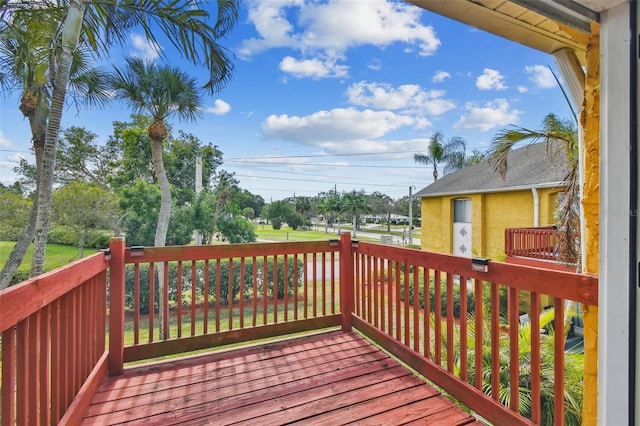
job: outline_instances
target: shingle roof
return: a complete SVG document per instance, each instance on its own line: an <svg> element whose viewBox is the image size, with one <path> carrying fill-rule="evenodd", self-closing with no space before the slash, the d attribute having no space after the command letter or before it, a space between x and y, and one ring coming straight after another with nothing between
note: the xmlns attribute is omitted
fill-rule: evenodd
<svg viewBox="0 0 640 426"><path fill-rule="evenodd" d="M560 186L568 169L567 157L562 150L556 153L548 152L546 143L537 143L514 150L508 154L508 171L504 180L497 175L490 166L488 160L456 172L444 176L437 181L417 192L415 197L429 197L459 194L504 191L530 187L549 187Z"/></svg>

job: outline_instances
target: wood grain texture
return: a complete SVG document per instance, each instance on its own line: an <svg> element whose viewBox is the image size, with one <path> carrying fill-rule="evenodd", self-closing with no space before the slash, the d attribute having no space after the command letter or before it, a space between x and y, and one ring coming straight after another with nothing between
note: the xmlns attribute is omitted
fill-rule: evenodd
<svg viewBox="0 0 640 426"><path fill-rule="evenodd" d="M470 425L475 419L360 335L350 332L332 331L315 335L153 364L126 369L121 376L106 378L96 394L83 421L82 425L143 424L147 426L154 425L241 424L245 425L316 424L378 424L399 425L417 421L434 425Z"/></svg>

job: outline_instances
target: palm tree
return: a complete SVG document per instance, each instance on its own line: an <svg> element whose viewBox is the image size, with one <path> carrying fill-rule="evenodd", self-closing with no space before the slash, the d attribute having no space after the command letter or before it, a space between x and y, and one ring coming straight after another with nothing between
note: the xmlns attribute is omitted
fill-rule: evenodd
<svg viewBox="0 0 640 426"><path fill-rule="evenodd" d="M558 222L562 231L560 239L559 260L565 262L574 264L578 263L580 242L580 199L578 175L579 171L579 157L578 134L576 126L573 121L560 118L553 113L549 113L544 119L540 130L533 130L516 126L512 128L502 130L494 137L488 154L489 162L498 175L505 179L508 169L508 155L515 145L526 141L528 145L539 142L547 144L549 156L562 155L567 157L568 169L564 177L564 183L565 190L559 194L557 209Z"/></svg>
<svg viewBox="0 0 640 426"><path fill-rule="evenodd" d="M325 224L325 233L328 233L328 228L329 216L333 211L329 198L322 198L319 202L317 206L317 210L319 214L323 215Z"/></svg>
<svg viewBox="0 0 640 426"><path fill-rule="evenodd" d="M426 154L419 153L414 155L414 162L428 166L432 164L434 181L438 180L438 171L437 169L440 164L444 164L443 174L459 170L465 167L465 153L466 143L463 138L453 137L445 142L443 132L435 131L429 140Z"/></svg>
<svg viewBox="0 0 640 426"><path fill-rule="evenodd" d="M50 99L52 90L50 75L56 55L51 55L48 48L58 31L57 24L60 19L60 9L38 9L30 13L16 12L11 25L2 27L0 34L0 84L2 91L8 93L18 89L21 93L19 109L29 122L36 161L36 187L33 198L38 199L39 179L45 142ZM91 55L82 39L81 44L74 54L71 65L69 87L73 100L77 103L101 105L108 100L108 93L104 84L105 74L99 69L91 67L87 60ZM23 230L0 274L0 289L7 287L20 264L34 236L37 214L37 202L32 205L29 222Z"/></svg>
<svg viewBox="0 0 640 426"><path fill-rule="evenodd" d="M367 203L363 192L354 190L350 192L343 195L343 200L342 211L351 213L353 217L353 237L356 237L356 232L359 226L359 217L360 213L369 213L371 210Z"/></svg>
<svg viewBox="0 0 640 426"><path fill-rule="evenodd" d="M118 99L122 100L137 113L149 113L152 117L152 121L147 130L151 146L151 154L154 171L161 193L161 202L154 242L155 247L161 247L165 246L172 205L170 185L166 173L162 156L163 152L163 142L168 135L166 119L174 114L180 118L193 121L200 114L203 103L200 89L195 80L176 68L158 67L151 62L145 62L138 58L128 58L126 70L116 70L110 81ZM162 318L164 312L162 298L160 298L160 310L161 338L168 338L168 330L164 329ZM162 265L159 265L158 277L163 277ZM162 295L164 283L160 278L159 287Z"/></svg>
<svg viewBox="0 0 640 426"><path fill-rule="evenodd" d="M156 34L163 34L185 59L197 65L203 65L209 70L209 79L203 87L212 93L224 86L231 76L232 66L230 59L217 41L227 34L237 20L239 5L237 0L217 0L217 14L214 27L208 24L209 12L202 9L200 0L183 0L142 2L135 0L111 0L100 2L85 0L71 0L61 3L52 0L44 3L42 8L34 8L31 2L1 2L0 7L0 20L3 26L11 26L16 15L20 12L29 13L35 9L61 9L63 18L59 22L59 38L52 40L50 53L59 52L55 70L50 77L54 81L43 156L35 235L35 241L30 274L35 275L42 273L50 217L56 152L61 120L71 69L72 58L78 47L81 33L86 34L92 48L98 55L109 56L110 47L116 44L123 45L128 42L128 34L133 29L144 31L146 38L152 43L158 44Z"/></svg>
<svg viewBox="0 0 640 426"><path fill-rule="evenodd" d="M161 191L161 204L154 244L159 247L165 245L166 237L171 210L171 192L162 157L163 143L167 136L168 132L165 119L175 114L181 119L194 121L200 113L203 103L201 95L201 90L197 85L196 80L188 76L176 68L158 67L151 62L146 62L138 58L128 58L126 70L117 70L110 80L112 88L116 91L116 98L122 100L136 113L147 113L151 115L152 121L147 131L151 144L151 153L155 176Z"/></svg>
<svg viewBox="0 0 640 426"><path fill-rule="evenodd" d="M541 425L554 425L554 348L555 342L554 333L559 331L553 329L554 309L548 309L541 313L539 319L539 329L548 331L540 336L540 391ZM472 385L475 381L476 374L481 374L483 391L487 394L491 395L491 333L490 312L484 312L482 318L482 330L475 330L475 315L468 315L469 330L467 336L467 359L468 381ZM581 425L583 393L583 354L566 351L564 355L565 375L565 425ZM531 416L531 383L532 379L531 358L531 322L518 325L519 343L519 405L520 414L526 417ZM506 332L499 337L500 364L499 373L500 380L499 399L502 404L509 405L510 391L509 357L510 343ZM456 334L453 347L454 353L454 374L460 377L462 367L460 334ZM477 336L481 336L482 342L483 371L475 372L475 345ZM440 324L442 328L442 336L446 336L446 320ZM431 319L432 326L436 326L434 315ZM507 328L507 324L501 324L501 328ZM442 346L447 346L445 341Z"/></svg>

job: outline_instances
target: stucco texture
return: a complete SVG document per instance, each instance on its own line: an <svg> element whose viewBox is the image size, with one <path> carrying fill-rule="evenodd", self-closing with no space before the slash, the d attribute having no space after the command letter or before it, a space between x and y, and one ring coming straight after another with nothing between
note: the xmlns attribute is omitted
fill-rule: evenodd
<svg viewBox="0 0 640 426"><path fill-rule="evenodd" d="M516 227L534 227L534 197L531 190L510 191L449 196L431 197L424 197L421 204L422 224L421 238L423 250L449 254L453 254L453 203L455 199L471 199L472 221L471 229L472 235L472 256L486 257L501 261L504 257L504 236L505 228ZM537 190L539 201L539 226L554 225L555 199L560 188L546 188Z"/></svg>

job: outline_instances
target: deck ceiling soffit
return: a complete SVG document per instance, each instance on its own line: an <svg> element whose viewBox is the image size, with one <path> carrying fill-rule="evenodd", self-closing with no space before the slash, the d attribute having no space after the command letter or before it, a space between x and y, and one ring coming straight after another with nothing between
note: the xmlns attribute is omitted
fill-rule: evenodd
<svg viewBox="0 0 640 426"><path fill-rule="evenodd" d="M591 8L572 0L449 0L445 1L435 0L405 0L419 7L530 47L550 54L568 46L574 51L581 64L585 64L588 39L592 26L596 25L600 15Z"/></svg>

